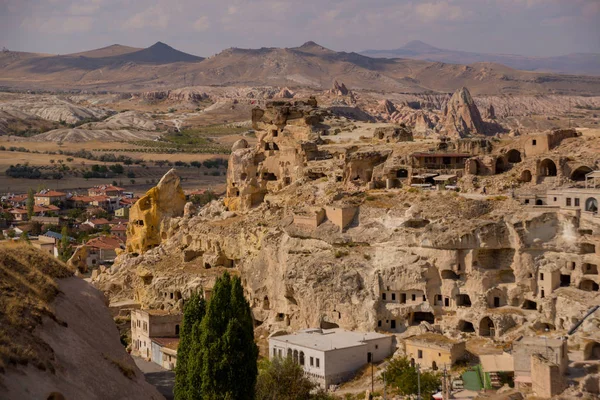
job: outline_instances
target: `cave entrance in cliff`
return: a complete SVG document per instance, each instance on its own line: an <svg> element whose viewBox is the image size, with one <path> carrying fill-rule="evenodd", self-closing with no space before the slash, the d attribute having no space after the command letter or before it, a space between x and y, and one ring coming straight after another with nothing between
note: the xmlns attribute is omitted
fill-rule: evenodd
<svg viewBox="0 0 600 400"><path fill-rule="evenodd" d="M459 307L471 307L472 304L470 298L468 294L460 294L456 296L456 305Z"/></svg>
<svg viewBox="0 0 600 400"><path fill-rule="evenodd" d="M471 322L464 320L460 320L458 324L458 330L465 333L475 333L475 330L473 325Z"/></svg>
<svg viewBox="0 0 600 400"><path fill-rule="evenodd" d="M407 178L408 176L408 170L404 169L399 169L398 171L397 169L396 176L398 178Z"/></svg>
<svg viewBox="0 0 600 400"><path fill-rule="evenodd" d="M493 322L489 317L485 317L480 321L479 328L479 335L485 337L491 337L495 336L495 327Z"/></svg>
<svg viewBox="0 0 600 400"><path fill-rule="evenodd" d="M580 282L579 289L586 291L592 291L596 292L600 289L598 283L588 279L585 279Z"/></svg>
<svg viewBox="0 0 600 400"><path fill-rule="evenodd" d="M270 310L270 302L268 296L264 296L263 301L263 302L262 306L263 310Z"/></svg>
<svg viewBox="0 0 600 400"><path fill-rule="evenodd" d="M522 308L522 309L531 310L537 310L537 304L535 301L529 300L526 299L523 303Z"/></svg>
<svg viewBox="0 0 600 400"><path fill-rule="evenodd" d="M524 170L521 174L520 181L526 183L531 182L532 178L532 174L531 171L527 170Z"/></svg>
<svg viewBox="0 0 600 400"><path fill-rule="evenodd" d="M554 161L550 159L544 159L540 164L540 176L550 177L553 176L557 176L557 167Z"/></svg>
<svg viewBox="0 0 600 400"><path fill-rule="evenodd" d="M543 200L539 199L537 199L535 203L535 205L543 205Z"/></svg>
<svg viewBox="0 0 600 400"><path fill-rule="evenodd" d="M507 159L509 163L518 163L522 161L521 154L521 152L515 149L510 149L506 154Z"/></svg>
<svg viewBox="0 0 600 400"><path fill-rule="evenodd" d="M263 180L268 181L277 181L277 177L274 173L268 172L264 172L262 176Z"/></svg>
<svg viewBox="0 0 600 400"><path fill-rule="evenodd" d="M591 341L585 345L583 353L584 359L585 360L600 360L600 343L599 343L595 341Z"/></svg>
<svg viewBox="0 0 600 400"><path fill-rule="evenodd" d="M571 285L571 276L566 274L561 274L560 277L560 287L567 287Z"/></svg>
<svg viewBox="0 0 600 400"><path fill-rule="evenodd" d="M324 320L322 320L320 324L320 328L323 329L335 329L339 328L339 325L334 323L329 322Z"/></svg>
<svg viewBox="0 0 600 400"><path fill-rule="evenodd" d="M499 157L496 159L495 168L495 172L496 174L500 174L505 172L509 169L509 165L504 158L505 157Z"/></svg>
<svg viewBox="0 0 600 400"><path fill-rule="evenodd" d="M598 273L598 269L597 265L588 263L583 263L582 265L583 273L586 275L597 275Z"/></svg>
<svg viewBox="0 0 600 400"><path fill-rule="evenodd" d="M411 316L411 325L418 325L422 322L426 322L432 324L436 323L435 322L435 318L433 313L429 312L413 312Z"/></svg>
<svg viewBox="0 0 600 400"><path fill-rule="evenodd" d="M586 174L587 174L593 171L591 167L585 166L581 166L575 170L571 173L570 179L574 181L583 182L586 178Z"/></svg>
<svg viewBox="0 0 600 400"><path fill-rule="evenodd" d="M460 278L460 276L453 271L451 270L443 270L442 272L441 270L441 275L442 279L455 280L459 280Z"/></svg>

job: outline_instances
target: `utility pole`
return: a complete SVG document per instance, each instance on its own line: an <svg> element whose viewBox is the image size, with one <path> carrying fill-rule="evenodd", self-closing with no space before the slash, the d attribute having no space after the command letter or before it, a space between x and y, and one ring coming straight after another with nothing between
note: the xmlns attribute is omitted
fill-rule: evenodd
<svg viewBox="0 0 600 400"><path fill-rule="evenodd" d="M383 395L383 399L386 400L387 400L386 390L387 388L386 375L385 370L382 374L383 376L384 388Z"/></svg>
<svg viewBox="0 0 600 400"><path fill-rule="evenodd" d="M417 400L421 400L421 392L420 375L420 364L417 364L416 367L417 373L418 389L418 393Z"/></svg>
<svg viewBox="0 0 600 400"><path fill-rule="evenodd" d="M446 365L444 365L443 378L442 390L443 400L445 400L449 399L449 394L447 378L447 370Z"/></svg>
<svg viewBox="0 0 600 400"><path fill-rule="evenodd" d="M374 381L373 364L373 357L371 352L371 386L371 396L373 395L374 389Z"/></svg>

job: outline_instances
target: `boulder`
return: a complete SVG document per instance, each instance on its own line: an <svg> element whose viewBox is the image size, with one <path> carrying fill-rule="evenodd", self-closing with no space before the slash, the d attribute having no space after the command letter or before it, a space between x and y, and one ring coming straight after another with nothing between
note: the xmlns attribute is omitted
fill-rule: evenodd
<svg viewBox="0 0 600 400"><path fill-rule="evenodd" d="M473 135L484 134L484 125L480 113L467 88L463 87L454 93L444 109L444 129L447 135L451 137L460 138Z"/></svg>

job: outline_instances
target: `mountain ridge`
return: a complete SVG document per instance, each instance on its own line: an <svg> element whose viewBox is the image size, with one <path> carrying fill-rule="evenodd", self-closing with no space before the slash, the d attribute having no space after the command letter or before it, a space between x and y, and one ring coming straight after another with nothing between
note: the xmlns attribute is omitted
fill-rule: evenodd
<svg viewBox="0 0 600 400"><path fill-rule="evenodd" d="M594 53L570 53L565 55L544 57L536 56L526 56L514 54L494 53L483 53L439 48L419 40L413 40L398 48L387 50L365 50L358 53L369 57L380 58L406 58L437 62L442 62L456 64L472 64L478 62L492 62L505 65L516 69L535 72L547 72L565 74L579 74L600 76L600 54Z"/></svg>

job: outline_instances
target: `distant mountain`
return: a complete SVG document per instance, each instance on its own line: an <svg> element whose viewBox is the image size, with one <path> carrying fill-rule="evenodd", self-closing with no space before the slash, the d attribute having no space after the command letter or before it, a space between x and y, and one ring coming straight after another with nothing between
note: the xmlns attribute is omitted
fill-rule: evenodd
<svg viewBox="0 0 600 400"><path fill-rule="evenodd" d="M353 90L370 90L401 93L451 93L465 85L474 95L491 94L533 94L558 93L600 95L600 77L564 75L519 71L500 64L487 62L465 65L400 58L372 58L358 53L336 52L311 41L298 47L247 49L231 48L205 59L180 52L162 43L158 43L146 49L131 51L124 47L100 49L76 55L52 56L10 52L0 53L0 86L28 89L35 89L139 91L202 85L308 87L318 90L329 89L336 80ZM405 51L415 52L426 50L433 54L436 50L420 42L412 42ZM101 56L116 52L121 54Z"/></svg>
<svg viewBox="0 0 600 400"><path fill-rule="evenodd" d="M185 53L175 49L161 42L158 42L150 47L137 51L114 56L109 58L109 60L142 63L165 64L180 62L195 62L202 61L203 58Z"/></svg>
<svg viewBox="0 0 600 400"><path fill-rule="evenodd" d="M562 56L548 57L534 57L505 54L491 54L450 50L437 48L421 41L411 41L404 46L393 50L366 50L360 53L366 56L378 58L406 58L422 60L458 64L469 64L481 62L490 62L502 64L520 70L569 74L600 75L600 54L586 53L574 53Z"/></svg>
<svg viewBox="0 0 600 400"><path fill-rule="evenodd" d="M69 54L66 56L75 57L100 58L118 56L126 54L131 53L137 52L144 49L116 44L102 48L78 53Z"/></svg>

